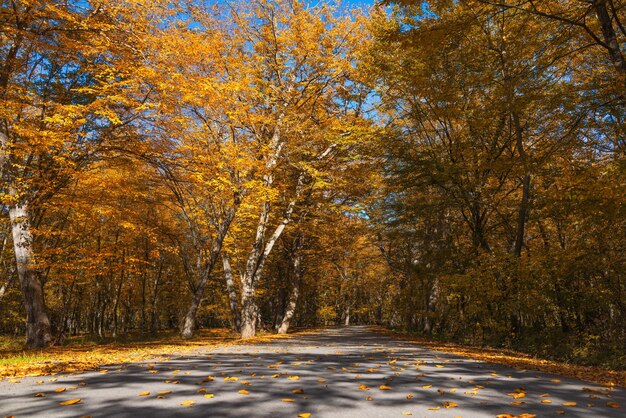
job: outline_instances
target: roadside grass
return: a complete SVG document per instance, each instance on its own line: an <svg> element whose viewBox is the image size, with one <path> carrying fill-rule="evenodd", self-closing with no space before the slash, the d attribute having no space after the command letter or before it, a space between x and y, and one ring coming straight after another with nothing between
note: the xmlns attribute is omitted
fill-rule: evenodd
<svg viewBox="0 0 626 418"><path fill-rule="evenodd" d="M181 355L190 353L201 348L215 348L228 345L256 343L291 337L289 335L261 334L251 339L241 340L238 334L224 328L198 330L193 339L183 340L177 332L166 332L155 335L131 335L118 338L96 338L89 336L70 337L64 346L55 346L45 349L23 350L22 341L3 337L0 341L0 380L10 377L14 378L77 372L97 369L108 364L121 364L149 360L164 360L173 355Z"/></svg>
<svg viewBox="0 0 626 418"><path fill-rule="evenodd" d="M477 347L445 342L429 340L423 337L412 334L393 331L379 326L371 326L370 330L392 338L410 342L436 350L450 353L464 357L491 363L505 365L516 369L540 371L597 383L609 387L617 386L626 387L626 370L614 370L590 366L584 366L543 359L509 349L501 349L482 347Z"/></svg>

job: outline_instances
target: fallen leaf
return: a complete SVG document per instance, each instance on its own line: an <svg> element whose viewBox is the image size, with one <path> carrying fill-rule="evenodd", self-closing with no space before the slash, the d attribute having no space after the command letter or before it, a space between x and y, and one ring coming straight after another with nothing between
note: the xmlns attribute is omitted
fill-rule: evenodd
<svg viewBox="0 0 626 418"><path fill-rule="evenodd" d="M191 400L186 400L181 402L180 401L180 405L187 407L190 407L194 405L195 403L195 401Z"/></svg>
<svg viewBox="0 0 626 418"><path fill-rule="evenodd" d="M65 388L56 388L58 389L54 389L53 392L60 393L65 391L67 389Z"/></svg>
<svg viewBox="0 0 626 418"><path fill-rule="evenodd" d="M304 393L304 390L302 389L294 389L296 390L292 390L292 393L296 394L300 394Z"/></svg>
<svg viewBox="0 0 626 418"><path fill-rule="evenodd" d="M552 401L548 399L544 399L540 401L542 402L540 403L548 404L552 403Z"/></svg>
<svg viewBox="0 0 626 418"><path fill-rule="evenodd" d="M280 400L283 402L288 403L296 402L294 401L296 400L289 398L284 398Z"/></svg>
<svg viewBox="0 0 626 418"><path fill-rule="evenodd" d="M41 393L37 393L33 396L36 397L46 397L46 395L45 394L40 392Z"/></svg>
<svg viewBox="0 0 626 418"><path fill-rule="evenodd" d="M431 410L439 410L442 408L438 407L432 407L427 409Z"/></svg>
<svg viewBox="0 0 626 418"><path fill-rule="evenodd" d="M250 392L246 390L239 390L238 393L243 395L247 395L251 393Z"/></svg>
<svg viewBox="0 0 626 418"><path fill-rule="evenodd" d="M203 395L205 396L203 397L208 398L214 398L215 395L213 394L207 393Z"/></svg>
<svg viewBox="0 0 626 418"><path fill-rule="evenodd" d="M615 402L608 402L607 405L608 406L612 408L621 408L621 405L619 403Z"/></svg>
<svg viewBox="0 0 626 418"><path fill-rule="evenodd" d="M432 388L432 385L423 385L422 387L423 389L427 389Z"/></svg>
<svg viewBox="0 0 626 418"><path fill-rule="evenodd" d="M559 383L562 381L558 379L551 379L550 381L553 383Z"/></svg>
<svg viewBox="0 0 626 418"><path fill-rule="evenodd" d="M163 395L170 394L173 392L168 390L166 391L164 391L158 392L158 395Z"/></svg>
<svg viewBox="0 0 626 418"><path fill-rule="evenodd" d="M373 398L369 396L364 399L367 401L373 401Z"/></svg>
<svg viewBox="0 0 626 418"><path fill-rule="evenodd" d="M406 394L406 399L413 399L414 395L412 394L408 394L407 396Z"/></svg>
<svg viewBox="0 0 626 418"><path fill-rule="evenodd" d="M522 406L526 404L525 402L521 401L515 401L511 402L511 405L518 406Z"/></svg>
<svg viewBox="0 0 626 418"><path fill-rule="evenodd" d="M458 407L458 404L453 402L445 401L447 402L443 402L442 406L445 408L453 408Z"/></svg>
<svg viewBox="0 0 626 418"><path fill-rule="evenodd" d="M391 390L391 387L390 387L386 385L380 385L379 388L381 390Z"/></svg>
<svg viewBox="0 0 626 418"><path fill-rule="evenodd" d="M298 413L298 418L308 418L312 415L309 413L300 413L299 415Z"/></svg>
<svg viewBox="0 0 626 418"><path fill-rule="evenodd" d="M407 411L405 411L401 413L403 414L401 415L409 416L407 415L412 415L412 413Z"/></svg>
<svg viewBox="0 0 626 418"><path fill-rule="evenodd" d="M577 403L575 402L566 402L561 405L565 406L572 407L577 405Z"/></svg>
<svg viewBox="0 0 626 418"><path fill-rule="evenodd" d="M361 384L360 386L359 384L359 389L365 391L369 390L370 388L367 386L363 384Z"/></svg>
<svg viewBox="0 0 626 418"><path fill-rule="evenodd" d="M289 380L295 381L300 380L300 377L298 376L289 376L288 379Z"/></svg>
<svg viewBox="0 0 626 418"><path fill-rule="evenodd" d="M59 405L65 406L77 404L77 403L81 402L81 399L77 398L79 399L73 399L61 402L59 402Z"/></svg>
<svg viewBox="0 0 626 418"><path fill-rule="evenodd" d="M150 395L150 392L149 391L145 391L140 393L136 396L146 396Z"/></svg>

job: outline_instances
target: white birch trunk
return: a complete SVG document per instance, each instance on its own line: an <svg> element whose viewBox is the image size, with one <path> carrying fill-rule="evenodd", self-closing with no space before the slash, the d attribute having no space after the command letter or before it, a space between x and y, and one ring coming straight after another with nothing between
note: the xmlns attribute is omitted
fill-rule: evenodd
<svg viewBox="0 0 626 418"><path fill-rule="evenodd" d="M35 263L33 247L33 238L31 230L27 203L16 203L10 207L9 211L17 270L23 296L26 313L26 347L44 347L50 344L51 340L50 322L45 310L43 290Z"/></svg>

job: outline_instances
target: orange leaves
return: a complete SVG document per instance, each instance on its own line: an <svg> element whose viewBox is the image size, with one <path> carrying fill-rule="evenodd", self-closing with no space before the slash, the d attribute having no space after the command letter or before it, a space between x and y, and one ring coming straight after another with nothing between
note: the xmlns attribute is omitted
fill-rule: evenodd
<svg viewBox="0 0 626 418"><path fill-rule="evenodd" d="M63 406L67 406L76 404L81 402L81 399L77 398L78 399L72 399L65 401L59 402L59 405Z"/></svg>
<svg viewBox="0 0 626 418"><path fill-rule="evenodd" d="M385 391L391 390L393 389L389 386L383 384L379 386L379 389Z"/></svg>
<svg viewBox="0 0 626 418"><path fill-rule="evenodd" d="M238 391L238 393L242 395L248 395L251 393L247 390L242 390L244 389Z"/></svg>

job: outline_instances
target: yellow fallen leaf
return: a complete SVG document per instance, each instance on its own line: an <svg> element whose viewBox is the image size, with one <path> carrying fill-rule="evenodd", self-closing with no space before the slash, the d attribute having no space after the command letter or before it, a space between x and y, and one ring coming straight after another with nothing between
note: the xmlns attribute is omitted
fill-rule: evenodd
<svg viewBox="0 0 626 418"><path fill-rule="evenodd" d="M190 407L194 405L195 403L195 401L191 400L186 400L181 402L180 401L180 405L187 407Z"/></svg>
<svg viewBox="0 0 626 418"><path fill-rule="evenodd" d="M214 377L212 376L208 376L206 377L201 381L205 382L214 381Z"/></svg>
<svg viewBox="0 0 626 418"><path fill-rule="evenodd" d="M64 402L59 402L59 405L65 406L77 404L77 403L81 402L81 399L70 399L72 400L62 401Z"/></svg>
<svg viewBox="0 0 626 418"><path fill-rule="evenodd" d="M436 365L435 366L435 367L440 368L444 368L444 366L439 364L438 364Z"/></svg>
<svg viewBox="0 0 626 418"><path fill-rule="evenodd" d="M42 384L45 382L41 380L41 381L34 382L38 385Z"/></svg>
<svg viewBox="0 0 626 418"><path fill-rule="evenodd" d="M369 396L364 399L367 401L373 401L373 398Z"/></svg>
<svg viewBox="0 0 626 418"><path fill-rule="evenodd" d="M359 389L365 391L369 390L370 388L367 386L363 384L361 384L360 386L359 384Z"/></svg>
<svg viewBox="0 0 626 418"><path fill-rule="evenodd" d="M499 414L495 417L498 418L514 418L516 417L510 414Z"/></svg>
<svg viewBox="0 0 626 418"><path fill-rule="evenodd" d="M296 390L292 390L292 393L296 394L300 394L304 393L304 390L302 389L294 389Z"/></svg>
<svg viewBox="0 0 626 418"><path fill-rule="evenodd" d="M309 413L300 413L299 415L298 413L298 418L308 418L312 415Z"/></svg>
<svg viewBox="0 0 626 418"><path fill-rule="evenodd" d="M386 385L380 385L379 388L381 390L391 390L391 387L390 387Z"/></svg>
<svg viewBox="0 0 626 418"><path fill-rule="evenodd" d="M404 411L403 413L402 411L402 415L408 416L413 414L412 413L407 411Z"/></svg>
<svg viewBox="0 0 626 418"><path fill-rule="evenodd" d="M237 377L227 377L223 380L226 381L237 381L240 379Z"/></svg>
<svg viewBox="0 0 626 418"><path fill-rule="evenodd" d="M173 392L169 390L166 391L164 391L158 392L158 395L163 395L170 394Z"/></svg>
<svg viewBox="0 0 626 418"><path fill-rule="evenodd" d="M507 394L507 395L512 397L516 399L524 398L526 395L525 393L521 392L517 392L515 393L511 393Z"/></svg>
<svg viewBox="0 0 626 418"><path fill-rule="evenodd" d="M431 410L439 410L442 408L438 407L432 407L427 409Z"/></svg>
<svg viewBox="0 0 626 418"><path fill-rule="evenodd" d="M197 393L205 393L207 392L206 388L201 388L197 390Z"/></svg>
<svg viewBox="0 0 626 418"><path fill-rule="evenodd" d="M318 379L317 381L320 383L324 383L328 380L324 379Z"/></svg>
<svg viewBox="0 0 626 418"><path fill-rule="evenodd" d="M511 402L511 405L518 406L522 406L526 404L525 402L521 401L515 401Z"/></svg>
<svg viewBox="0 0 626 418"><path fill-rule="evenodd" d="M544 399L540 401L542 402L540 403L548 404L552 403L552 401L548 399Z"/></svg>
<svg viewBox="0 0 626 418"><path fill-rule="evenodd" d="M37 393L33 396L36 397L46 397L46 395L45 394L40 392L41 393Z"/></svg>
<svg viewBox="0 0 626 418"><path fill-rule="evenodd" d="M283 402L288 403L296 402L293 400L295 399L288 398L284 398L280 400Z"/></svg>
<svg viewBox="0 0 626 418"><path fill-rule="evenodd" d="M300 377L298 376L290 376L289 375L288 380L297 381L295 380L300 380Z"/></svg>
<svg viewBox="0 0 626 418"><path fill-rule="evenodd" d="M458 404L453 402L447 401L442 404L442 406L445 408L453 408L458 407Z"/></svg>
<svg viewBox="0 0 626 418"><path fill-rule="evenodd" d="M565 406L572 407L577 405L577 403L575 402L566 402L561 405Z"/></svg>
<svg viewBox="0 0 626 418"><path fill-rule="evenodd" d="M407 394L406 397L406 399L413 399L414 395L412 394Z"/></svg>
<svg viewBox="0 0 626 418"><path fill-rule="evenodd" d="M244 395L248 395L250 392L246 390L239 390L238 393Z"/></svg>
<svg viewBox="0 0 626 418"><path fill-rule="evenodd" d="M432 388L432 385L423 385L422 387L423 389L427 389Z"/></svg>
<svg viewBox="0 0 626 418"><path fill-rule="evenodd" d="M612 408L621 408L621 405L619 403L615 402L608 402L607 405L608 406Z"/></svg>
<svg viewBox="0 0 626 418"><path fill-rule="evenodd" d="M150 395L150 392L149 391L145 391L140 393L136 396L146 396Z"/></svg>
<svg viewBox="0 0 626 418"><path fill-rule="evenodd" d="M534 414L527 413L523 413L521 414L516 416L516 418L534 418L537 416Z"/></svg>
<svg viewBox="0 0 626 418"><path fill-rule="evenodd" d="M553 383L559 383L562 381L558 379L551 379L550 381Z"/></svg>
<svg viewBox="0 0 626 418"><path fill-rule="evenodd" d="M58 389L54 389L53 392L60 393L65 391L67 389L63 388L56 388Z"/></svg>
<svg viewBox="0 0 626 418"><path fill-rule="evenodd" d="M205 396L203 397L208 398L214 398L215 395L213 394L207 393L203 395Z"/></svg>

